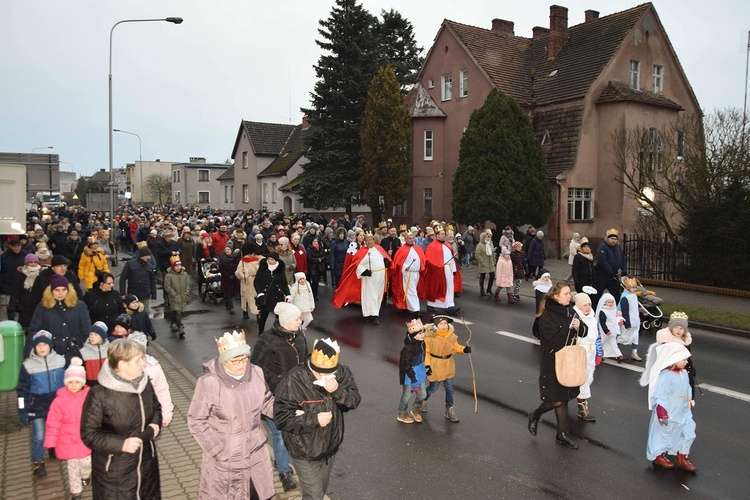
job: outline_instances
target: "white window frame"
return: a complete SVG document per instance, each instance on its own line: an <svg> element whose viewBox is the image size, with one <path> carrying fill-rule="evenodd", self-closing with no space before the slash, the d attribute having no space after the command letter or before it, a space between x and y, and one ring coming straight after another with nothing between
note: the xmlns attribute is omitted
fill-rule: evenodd
<svg viewBox="0 0 750 500"><path fill-rule="evenodd" d="M174 170L173 173L173 183L179 183L180 181L180 170Z"/></svg>
<svg viewBox="0 0 750 500"><path fill-rule="evenodd" d="M432 203L433 199L432 188L423 188L423 216L430 218L432 217L433 209Z"/></svg>
<svg viewBox="0 0 750 500"><path fill-rule="evenodd" d="M629 84L630 88L637 90L640 90L640 62L636 60L630 60L630 64L629 75L630 75Z"/></svg>
<svg viewBox="0 0 750 500"><path fill-rule="evenodd" d="M567 216L569 221L590 221L594 220L594 188L568 188L568 214Z"/></svg>
<svg viewBox="0 0 750 500"><path fill-rule="evenodd" d="M211 202L211 192L209 191L197 191L197 202L202 204L203 203L210 204ZM201 194L206 194L208 199L208 201L201 201Z"/></svg>
<svg viewBox="0 0 750 500"><path fill-rule="evenodd" d="M277 189L277 185L274 181L271 185L271 193L272 203L276 204L277 203L278 203L277 193L278 193Z"/></svg>
<svg viewBox="0 0 750 500"><path fill-rule="evenodd" d="M175 204L178 205L182 202L180 200L181 196L181 192L179 191L174 191L173 194L173 199Z"/></svg>
<svg viewBox="0 0 750 500"><path fill-rule="evenodd" d="M248 169L249 165L248 160L248 153L249 152L245 151L242 154L242 168L244 169Z"/></svg>
<svg viewBox="0 0 750 500"><path fill-rule="evenodd" d="M197 181L200 182L210 182L210 169L197 169ZM205 179L201 179L201 172L205 172Z"/></svg>
<svg viewBox="0 0 750 500"><path fill-rule="evenodd" d="M459 97L462 98L468 97L468 70L462 70L459 74L459 80L460 88Z"/></svg>
<svg viewBox="0 0 750 500"><path fill-rule="evenodd" d="M434 88L434 79L430 78L428 80L428 88L430 89Z"/></svg>
<svg viewBox="0 0 750 500"><path fill-rule="evenodd" d="M434 156L434 134L433 130L424 130L423 152L424 160L427 161L432 161Z"/></svg>
<svg viewBox="0 0 750 500"><path fill-rule="evenodd" d="M664 89L664 67L660 65L653 65L653 90L654 94L659 95L663 95Z"/></svg>
<svg viewBox="0 0 750 500"><path fill-rule="evenodd" d="M448 101L452 99L452 74L441 75L441 101Z"/></svg>
<svg viewBox="0 0 750 500"><path fill-rule="evenodd" d="M243 203L247 204L248 202L249 204L249 186L248 184L244 184L243 186L242 184L242 189Z"/></svg>

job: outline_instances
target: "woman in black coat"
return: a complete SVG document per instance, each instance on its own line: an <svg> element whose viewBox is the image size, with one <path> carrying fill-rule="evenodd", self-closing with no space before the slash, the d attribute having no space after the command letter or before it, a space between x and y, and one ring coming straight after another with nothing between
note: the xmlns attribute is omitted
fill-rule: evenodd
<svg viewBox="0 0 750 500"><path fill-rule="evenodd" d="M84 295L83 301L88 308L91 323L98 321L104 322L107 326L109 332L113 331L117 316L126 312L124 305L119 292L114 289L114 278L112 274L107 272L100 274L91 290Z"/></svg>
<svg viewBox="0 0 750 500"><path fill-rule="evenodd" d="M593 286L594 261L588 240L582 240L578 252L574 257L572 267L572 274L577 294L583 292L583 286Z"/></svg>
<svg viewBox="0 0 750 500"><path fill-rule="evenodd" d="M218 256L218 265L221 278L221 290L223 294L226 309L232 314L235 314L233 302L233 297L240 294L240 281L235 274L240 260L240 249L234 250L231 241L227 243L224 249Z"/></svg>
<svg viewBox="0 0 750 500"><path fill-rule="evenodd" d="M276 252L270 252L266 258L260 261L258 272L254 280L255 289L258 295L256 297L256 304L260 312L258 318L259 333L264 331L265 324L270 312L272 312L278 302L283 302L290 294L285 274L285 265L283 261L279 260L279 254Z"/></svg>
<svg viewBox="0 0 750 500"><path fill-rule="evenodd" d="M66 358L68 363L73 356L80 356L79 350L88 336L91 325L90 319L86 305L79 300L74 288L65 277L55 274L42 294L42 301L36 307L29 326L29 335L24 352L24 357L28 357L31 349L31 337L40 330L52 332L55 351Z"/></svg>
<svg viewBox="0 0 750 500"><path fill-rule="evenodd" d="M310 283L315 301L318 301L318 288L321 275L325 275L325 260L329 257L324 247L320 243L316 236L311 242L309 248L305 249L307 254L308 268L308 282Z"/></svg>
<svg viewBox="0 0 750 500"><path fill-rule="evenodd" d="M126 498L161 499L159 468L155 440L161 429L162 411L149 377L144 374L145 356L144 348L134 340L117 339L108 347L107 362L102 365L97 385L89 391L84 404L81 422L81 439L92 451L92 481L94 499L122 499Z"/></svg>
<svg viewBox="0 0 750 500"><path fill-rule="evenodd" d="M572 449L578 449L577 444L570 439L567 433L567 415L568 401L577 397L580 387L564 387L557 381L555 369L555 353L565 346L573 343L577 335L583 337L587 335L587 326L578 319L570 305L571 299L571 290L567 282L556 282L543 299L533 327L534 334L540 339L540 370L539 385L542 404L533 412L529 414L528 428L532 435L536 436L539 418L546 412L554 409L557 423L556 442Z"/></svg>

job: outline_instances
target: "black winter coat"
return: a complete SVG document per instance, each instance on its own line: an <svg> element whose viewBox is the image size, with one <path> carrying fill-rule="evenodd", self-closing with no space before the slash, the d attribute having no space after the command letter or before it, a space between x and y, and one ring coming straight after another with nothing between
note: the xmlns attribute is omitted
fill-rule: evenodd
<svg viewBox="0 0 750 500"><path fill-rule="evenodd" d="M106 292L102 291L98 285L96 285L84 295L83 301L88 308L90 319L92 324L97 321L103 321L107 326L109 332L113 331L115 324L115 320L118 315L126 312L125 307L118 291L114 290Z"/></svg>
<svg viewBox="0 0 750 500"><path fill-rule="evenodd" d="M272 272L268 267L267 258L260 261L258 271L254 280L254 286L257 294L265 293L267 297L265 305L261 308L269 313L273 311L277 303L285 300L286 296L290 295L289 286L286 279L285 272L285 264L282 260L277 261L279 265L276 270Z"/></svg>
<svg viewBox="0 0 750 500"><path fill-rule="evenodd" d="M149 263L144 261L140 258L132 258L124 267L120 277L120 285L119 289L122 294L134 294L142 301L157 298L155 274Z"/></svg>
<svg viewBox="0 0 750 500"><path fill-rule="evenodd" d="M408 375L412 381L417 380L417 376L414 370L415 362L419 363L421 357L421 363L424 363L425 355L424 341L416 340L407 334L404 342L404 346L401 351L399 365L399 380L401 385L405 385L406 375Z"/></svg>
<svg viewBox="0 0 750 500"><path fill-rule="evenodd" d="M235 274L240 260L239 250L235 250L230 257L223 252L218 256L219 265L219 269L221 276L221 291L226 294L231 294L236 295L240 293L240 281Z"/></svg>
<svg viewBox="0 0 750 500"><path fill-rule="evenodd" d="M540 368L539 387L542 401L565 402L577 397L580 391L578 386L571 388L563 386L557 381L555 367L555 353L565 346L572 344L575 339L575 331L569 334L569 327L574 316L573 306L563 306L554 300L548 299L546 303L545 310L535 321L534 328L540 335ZM584 322L580 321L578 336L585 337L588 331Z"/></svg>
<svg viewBox="0 0 750 500"><path fill-rule="evenodd" d="M310 279L317 278L325 272L325 261L328 257L325 247L319 243L319 247L316 251L312 245L304 247L307 253L308 269L308 275Z"/></svg>
<svg viewBox="0 0 750 500"><path fill-rule="evenodd" d="M278 383L284 375L307 358L308 351L305 336L300 332L293 332L284 328L276 321L272 328L261 333L252 350L251 363L260 367L263 371L265 380L273 394Z"/></svg>
<svg viewBox="0 0 750 500"><path fill-rule="evenodd" d="M51 268L44 268L39 274L39 275L35 281L31 291L31 300L35 306L41 302L43 293L44 291L49 285L52 278L55 274ZM68 268L64 276L74 288L79 297L83 296L79 280L75 272Z"/></svg>
<svg viewBox="0 0 750 500"><path fill-rule="evenodd" d="M155 255L157 256L158 266L160 270L165 270L169 268L171 264L170 259L173 255L175 253L179 254L180 249L176 241L172 240L168 242L163 237L156 243L156 251Z"/></svg>
<svg viewBox="0 0 750 500"><path fill-rule="evenodd" d="M576 292L581 293L584 286L593 286L594 261L584 258L580 252L575 255L572 266L572 273Z"/></svg>
<svg viewBox="0 0 750 500"><path fill-rule="evenodd" d="M73 270L77 270L80 259L81 256L85 247L85 243L80 237L75 241L74 241L68 237L63 252L55 252L57 253L61 253L67 258L72 261L70 267Z"/></svg>
<svg viewBox="0 0 750 500"><path fill-rule="evenodd" d="M144 374L136 389L129 383L115 377L107 362L102 367L98 378L99 384L91 388L84 403L81 424L81 439L92 451L92 478L94 498L115 500L139 498L152 500L161 498L159 468L153 429L149 424L156 424L161 428L162 410L149 378ZM123 452L122 447L127 437L140 437L144 444L133 454Z"/></svg>
<svg viewBox="0 0 750 500"><path fill-rule="evenodd" d="M284 442L292 457L309 461L318 461L334 456L343 440L344 434L344 412L354 409L359 405L361 398L352 374L347 366L339 364L334 374L339 386L333 393L329 393L322 387L313 384L315 378L306 361L294 368L281 380L276 389L274 407L274 422L281 431ZM321 412L332 412L332 419L327 426L321 428L316 415Z"/></svg>
<svg viewBox="0 0 750 500"><path fill-rule="evenodd" d="M0 271L0 290L3 294L10 295L18 268L24 266L24 260L27 253L22 250L17 254L14 253L9 249L2 254L2 268ZM41 299L41 292L39 295L39 299Z"/></svg>
<svg viewBox="0 0 750 500"><path fill-rule="evenodd" d="M26 275L19 269L16 273L16 276L12 290L8 290L11 297L8 309L20 313L16 319L25 329L29 326L32 317L37 304L31 300L31 290L26 290L24 286Z"/></svg>
<svg viewBox="0 0 750 500"><path fill-rule="evenodd" d="M44 303L39 303L34 311L28 331L28 335L24 350L24 357L28 357L32 347L31 338L40 330L47 330L53 335L54 351L63 356L69 361L72 356L80 356L79 350L88 336L91 324L87 308L81 301L75 300L73 307L63 302L55 301L53 307L47 308Z"/></svg>

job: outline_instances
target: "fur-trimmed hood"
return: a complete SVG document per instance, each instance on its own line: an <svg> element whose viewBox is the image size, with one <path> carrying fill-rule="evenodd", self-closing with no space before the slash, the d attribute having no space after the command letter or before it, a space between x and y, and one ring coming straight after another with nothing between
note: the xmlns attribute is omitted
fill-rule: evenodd
<svg viewBox="0 0 750 500"><path fill-rule="evenodd" d="M51 286L48 285L45 289L42 296L42 306L48 309L53 309L57 302L54 298L52 291ZM77 294L73 285L69 283L68 286L68 293L64 301L65 305L70 308L74 308L78 302L78 298Z"/></svg>

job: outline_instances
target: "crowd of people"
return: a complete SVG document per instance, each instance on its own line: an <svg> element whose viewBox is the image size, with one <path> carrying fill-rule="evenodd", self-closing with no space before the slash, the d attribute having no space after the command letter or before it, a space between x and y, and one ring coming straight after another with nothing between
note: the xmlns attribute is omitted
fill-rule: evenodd
<svg viewBox="0 0 750 500"><path fill-rule="evenodd" d="M205 364L189 409L188 424L203 452L199 498L248 498L250 485L261 498L273 497L272 462L265 446L264 422L271 437L275 462L285 491L299 487L292 477L292 465L305 496L323 498L336 452L343 439L343 413L356 408L361 400L351 370L337 362L341 351L333 339L318 340L310 351L304 335L317 303L319 286L334 286L333 306L360 303L364 320L377 325L384 299L409 315L399 367L401 390L396 420L407 424L423 422L428 400L444 383L446 420L459 421L453 402L454 355L471 353L471 346L459 344L450 318L459 310L454 299L463 292L462 269L476 268L481 294L512 305L519 301L522 281L533 279L538 302L534 333L540 340L540 406L529 415L529 431L536 436L540 415L554 409L557 421L556 442L569 448L578 448L567 432L567 401L577 399L579 418L595 422L589 403L595 369L605 357L625 361L618 345L632 346L631 360L639 361L638 282L625 280L622 294L619 279L628 272L616 229L610 229L595 255L586 238L574 233L568 252L574 291L566 281L553 283L545 268L544 232L529 227L524 242L516 241L512 227L504 228L496 245L491 230L457 232L451 224L436 220L426 227L394 227L389 219L371 230L361 216L330 219L258 212L222 214L212 211L129 208L113 218L76 209L55 217L29 213L29 233L5 239L0 270L0 319L16 319L28 333L18 390L21 421L31 423L33 476L45 476L44 448L67 461L72 498L81 498L83 487L93 482L95 495L157 497L160 486L155 439L173 418L169 385L157 360L146 354L148 340L157 336L148 311L161 286L172 332L186 336L182 315L190 297L191 277L198 279L198 293L204 297L217 275L226 312L233 316L238 299L244 320L255 318L260 336L251 348L243 332L228 332L216 341L219 356ZM647 455L658 467L674 467L667 454L676 455L679 467L695 471L687 457L695 433L691 415L695 373L689 361L687 317L678 312L650 349L642 383L649 386L649 408L654 408ZM587 379L581 387L563 387L555 377L555 354L573 338L586 349ZM121 255L127 260L119 277L119 292L111 268L119 265ZM420 301L425 301L433 322L424 324ZM272 312L272 327L265 329Z"/></svg>

